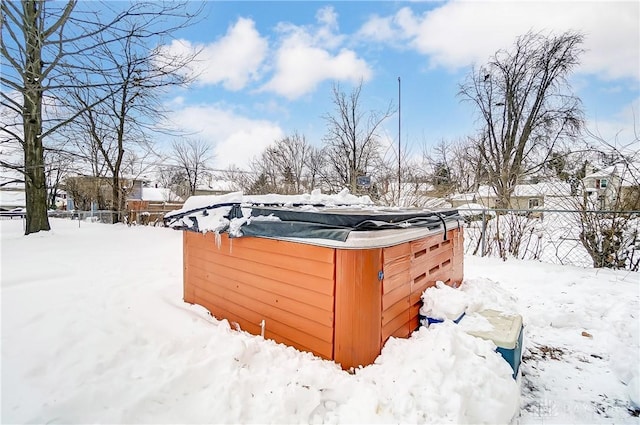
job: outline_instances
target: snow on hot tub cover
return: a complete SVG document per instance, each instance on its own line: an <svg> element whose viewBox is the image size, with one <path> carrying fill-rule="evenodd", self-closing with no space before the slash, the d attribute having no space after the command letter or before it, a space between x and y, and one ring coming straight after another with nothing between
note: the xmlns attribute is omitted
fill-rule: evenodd
<svg viewBox="0 0 640 425"><path fill-rule="evenodd" d="M447 224L453 222L457 223L460 217L455 209L437 211L376 206L368 196L357 196L350 194L346 189L336 195L326 195L315 189L311 194L297 195L245 195L241 192L218 195L193 196L187 199L182 209L167 213L164 218L167 225L175 229L202 232L228 233L230 237L252 236L281 238L326 239L344 242L352 231L368 231L419 227L432 229L447 228Z"/></svg>

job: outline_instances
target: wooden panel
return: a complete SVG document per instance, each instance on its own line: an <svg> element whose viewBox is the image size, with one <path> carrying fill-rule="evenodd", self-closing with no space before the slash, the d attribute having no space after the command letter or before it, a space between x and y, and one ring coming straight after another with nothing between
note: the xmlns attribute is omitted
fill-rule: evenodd
<svg viewBox="0 0 640 425"><path fill-rule="evenodd" d="M412 256L416 258L429 253L438 248L443 240L442 234L436 234L416 240L410 242L410 247Z"/></svg>
<svg viewBox="0 0 640 425"><path fill-rule="evenodd" d="M309 275L296 271L283 269L267 265L254 263L251 259L245 258L233 257L220 254L216 251L208 252L202 251L198 251L192 254L192 258L199 258L217 264L224 265L229 268L248 273L261 276L284 283L288 285L327 295L333 297L334 285L333 275L323 278Z"/></svg>
<svg viewBox="0 0 640 425"><path fill-rule="evenodd" d="M383 251L384 271L382 308L383 308L381 324L382 328L382 345L386 342L389 337L406 337L410 334L409 323L410 316L409 316L411 281L410 271L411 265L411 248L410 243L405 243Z"/></svg>
<svg viewBox="0 0 640 425"><path fill-rule="evenodd" d="M421 304L415 304L417 305L412 305L410 308L410 318L409 327L411 331L412 332L417 329L418 329L420 325L419 318L419 311L421 307Z"/></svg>
<svg viewBox="0 0 640 425"><path fill-rule="evenodd" d="M384 259L384 271L385 277L391 277L409 270L410 266L410 255L406 255L402 257L398 257L391 259Z"/></svg>
<svg viewBox="0 0 640 425"><path fill-rule="evenodd" d="M293 250L287 256L280 253L285 246L275 243L280 241L262 240L255 245L262 249L251 249L251 242L257 242L259 238L228 239L224 234L217 238L213 233L203 234L192 232L184 232L185 294L192 294L192 302L202 305L218 318L238 323L242 329L257 335L261 332L260 322L266 320L265 337L311 352L328 359L333 359L333 339L334 303L333 298L334 276L333 265L325 262L327 258L334 259L334 251L329 248L317 247L320 251L298 244L291 243L286 247ZM296 258L298 252L308 257L318 254L319 262L309 258ZM275 242L273 252L265 252L270 242Z"/></svg>
<svg viewBox="0 0 640 425"><path fill-rule="evenodd" d="M454 241L453 266L451 274L452 284L457 287L461 284L463 279L464 257L464 229L460 227L455 233Z"/></svg>
<svg viewBox="0 0 640 425"><path fill-rule="evenodd" d="M382 311L385 311L395 304L401 300L409 297L411 290L411 286L408 282L407 284L397 288L390 292L382 296Z"/></svg>
<svg viewBox="0 0 640 425"><path fill-rule="evenodd" d="M293 286L322 293L333 297L334 275L332 270L327 276L321 277L314 276L304 273L304 270L289 270L276 267L271 265L255 263L252 258L245 258L238 255L233 255L223 254L217 247L212 234L207 234L207 241L201 236L196 244L191 242L192 252L191 256L218 264L222 264L230 268L241 271L258 275ZM291 263L295 265L295 259L291 259ZM188 232L192 234L199 235L198 233ZM251 239L256 240L259 238L252 238Z"/></svg>
<svg viewBox="0 0 640 425"><path fill-rule="evenodd" d="M201 289L196 289L196 298L199 304L206 308L216 317L220 319L224 318L228 320L233 326L233 322L237 323L241 329L255 335L260 335L261 329L260 323L265 318L265 338L290 345L304 351L308 351L327 359L331 359L332 355L332 344L292 328L288 324L272 319L263 317L260 313L253 310L248 306L237 305L218 295L213 294Z"/></svg>
<svg viewBox="0 0 640 425"><path fill-rule="evenodd" d="M190 251L189 244L190 246L190 240L194 237L190 234L193 232L183 232L183 300L188 303L193 304L195 303L195 298L193 288L190 281L189 268L190 270L190 263L189 259Z"/></svg>
<svg viewBox="0 0 640 425"><path fill-rule="evenodd" d="M452 229L447 234L447 240L443 240L442 234L432 236L419 240L411 242L412 253L411 274L412 279L409 311L410 317L409 328L413 331L419 327L419 310L422 305L421 295L428 288L434 286L436 281L442 281L448 284L452 284L457 264L461 264L463 254L461 250L459 255L455 255L460 243L460 230ZM462 280L461 274L458 279Z"/></svg>
<svg viewBox="0 0 640 425"><path fill-rule="evenodd" d="M410 305L409 300L409 295L407 292L407 296L404 297L397 302L386 309L383 309L381 321L383 327L391 321L397 317L401 315L406 315L405 320L408 320L408 310Z"/></svg>
<svg viewBox="0 0 640 425"><path fill-rule="evenodd" d="M409 322L410 318L409 313L409 308L405 309L405 313L398 316L382 327L382 342L385 343L390 336L405 337L409 336L411 330L409 327Z"/></svg>
<svg viewBox="0 0 640 425"><path fill-rule="evenodd" d="M383 248L383 257L386 266L388 261L391 261L397 258L408 257L410 254L410 247L408 243L404 243L397 245Z"/></svg>
<svg viewBox="0 0 640 425"><path fill-rule="evenodd" d="M454 229L448 232L446 242L441 234L382 249L360 250L342 250L252 237L232 239L223 234L217 241L215 235L184 232L183 249L184 296L186 301L203 305L217 317L238 323L242 329L260 335L260 321L266 321L265 337L272 339L338 362L346 369L372 363L388 336L405 337L419 326L420 295L438 279L454 286L462 281L463 249L463 230ZM384 280L380 282L377 275L380 270L384 270Z"/></svg>
<svg viewBox="0 0 640 425"><path fill-rule="evenodd" d="M221 256L217 256L213 253L208 261L196 256L191 256L191 263L192 267L205 271L211 271L211 275L206 277L211 281L215 281L218 276L237 281L246 283L260 290L267 291L275 296L281 296L294 299L299 302L318 310L333 313L333 296L313 291L295 286L276 280L270 278L260 274L254 274L256 270L260 271L260 269L253 268L253 273L242 271L228 267L224 261L220 261ZM332 282L327 282L327 285L332 285Z"/></svg>
<svg viewBox="0 0 640 425"><path fill-rule="evenodd" d="M219 235L219 239L212 231L205 234L193 232L202 236L198 242L209 246L212 242L216 248L226 253L232 253L236 249L250 249L299 258L311 259L318 262L333 264L333 253L331 248L299 243L266 238L254 237L229 238L226 233Z"/></svg>
<svg viewBox="0 0 640 425"><path fill-rule="evenodd" d="M450 261L453 254L451 250L441 252L436 255L428 257L427 256L421 257L417 260L412 262L411 267L411 278L414 279L418 278L421 274L433 275L441 267L442 263L446 262L447 260Z"/></svg>
<svg viewBox="0 0 640 425"><path fill-rule="evenodd" d="M234 248L239 248L246 247L251 249L263 251L282 255L293 256L297 258L301 258L310 259L317 262L321 262L333 264L334 260L334 256L333 249L319 246L300 243L256 237L245 237L233 239Z"/></svg>
<svg viewBox="0 0 640 425"><path fill-rule="evenodd" d="M245 310L244 314L238 313L239 316L251 321L258 327L264 318L270 329L285 337L289 338L313 349L324 342L331 344L333 338L332 329L300 317L297 318L298 322L293 325L290 314L282 310L268 306L254 299L242 297L242 295L220 285L215 285L207 288L195 287L196 297L218 302L221 306L229 311L241 312ZM272 323L277 323L283 325L274 329Z"/></svg>
<svg viewBox="0 0 640 425"><path fill-rule="evenodd" d="M383 311L382 316L382 339L383 345L390 335L391 336L405 337L409 335L410 330L408 326L410 318L410 308L409 297L407 296L389 308Z"/></svg>
<svg viewBox="0 0 640 425"><path fill-rule="evenodd" d="M408 269L400 273L392 276L387 276L386 269L384 277L383 282L383 294L389 293L397 288L402 286L409 285L411 280L410 270Z"/></svg>
<svg viewBox="0 0 640 425"><path fill-rule="evenodd" d="M371 364L379 354L381 349L381 283L378 279L378 274L382 267L382 249L360 250L343 250L337 249L336 254L335 330L334 339L334 360L339 363L344 369Z"/></svg>
<svg viewBox="0 0 640 425"><path fill-rule="evenodd" d="M314 259L302 258L297 258L298 248L303 253L306 247L319 248L303 244L293 244L289 245L291 249L287 255L271 251L266 251L250 248L252 242L265 241L274 243L274 248L278 246L276 243L281 241L271 240L251 237L230 239L224 233L220 238L219 247L212 233L207 233L205 240L199 241L198 248L210 249L211 243L216 250L216 252L231 258L240 258L249 259L261 267L265 265L276 267L281 269L290 270L302 274L324 278L333 276L333 264L325 262L323 257L320 262ZM333 258L333 250L330 248L320 248L327 251L322 257L329 255Z"/></svg>
<svg viewBox="0 0 640 425"><path fill-rule="evenodd" d="M210 287L220 287L235 292L240 296L238 304L244 305L254 301L264 305L265 308L277 308L290 315L289 320L293 322L292 326L305 330L301 326L310 321L316 325L333 329L333 311L325 311L317 308L312 305L302 303L295 299L284 297L271 293L267 290L260 289L253 286L248 282L237 281L232 278L228 278L217 271L214 285L209 274L194 267L192 271L192 278L195 286L204 289L212 291ZM320 332L320 330L315 331L315 326L308 324L310 333ZM245 302L243 298L251 298ZM327 335L332 334L330 331Z"/></svg>

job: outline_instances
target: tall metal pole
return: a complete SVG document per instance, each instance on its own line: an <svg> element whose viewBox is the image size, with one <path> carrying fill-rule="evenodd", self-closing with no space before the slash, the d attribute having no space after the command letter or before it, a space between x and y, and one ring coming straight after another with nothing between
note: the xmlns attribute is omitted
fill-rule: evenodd
<svg viewBox="0 0 640 425"><path fill-rule="evenodd" d="M398 207L401 203L401 79L402 78L398 77Z"/></svg>

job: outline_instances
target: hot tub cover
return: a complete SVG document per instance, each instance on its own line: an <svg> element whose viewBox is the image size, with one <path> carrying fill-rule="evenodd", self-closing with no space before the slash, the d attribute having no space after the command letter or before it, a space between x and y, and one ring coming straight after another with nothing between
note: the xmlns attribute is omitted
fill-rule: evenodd
<svg viewBox="0 0 640 425"><path fill-rule="evenodd" d="M459 226L460 217L456 209L446 209L437 211L413 208L397 208L377 206L373 204L368 196L359 197L349 194L346 190L336 195L325 195L318 191L303 195L274 195L246 196L239 192L218 196L193 196L189 198L182 209L165 214L165 224L175 229L202 232L212 231L218 233L227 232L230 237L250 236L276 238L317 239L345 242L352 232L362 232L390 230L406 230L420 228L434 231Z"/></svg>

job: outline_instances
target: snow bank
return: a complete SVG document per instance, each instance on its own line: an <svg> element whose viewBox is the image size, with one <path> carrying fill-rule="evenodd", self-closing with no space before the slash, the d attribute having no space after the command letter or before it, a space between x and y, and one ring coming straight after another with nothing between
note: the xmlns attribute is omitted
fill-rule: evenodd
<svg viewBox="0 0 640 425"><path fill-rule="evenodd" d="M295 204L306 205L323 205L327 206L348 205L354 206L359 205L374 205L369 196L358 196L350 194L347 188L336 194L323 194L318 188L309 194L293 195L281 195L277 194L259 195L244 195L243 192L234 192L222 195L202 195L192 196L187 199L181 209L170 212L165 216L169 217L190 211L196 209L204 208L215 205L228 203L266 205L271 204L291 205Z"/></svg>
<svg viewBox="0 0 640 425"><path fill-rule="evenodd" d="M408 339L390 339L374 364L347 374L335 364L285 346L235 330L227 321L217 321L200 307L182 303L182 233L162 228L108 225L51 219L52 231L23 236L22 223L17 220L0 220L2 287L2 423L420 423L506 423L517 408L517 394L508 364L494 351L491 342L468 336L460 326L449 322L419 330ZM466 312L489 308L520 311L526 324L519 424L562 423L638 423L632 414L633 402L638 403L639 273L551 265L532 261L511 261L465 256L465 281L459 289L471 299Z"/></svg>
<svg viewBox="0 0 640 425"><path fill-rule="evenodd" d="M209 231L220 233L226 231L232 236L242 236L241 228L244 224L248 224L253 220L260 221L271 220L278 221L276 217L267 218L260 216L252 217L251 205L281 205L285 206L296 205L300 206L302 210L311 211L315 210L315 205L365 208L374 205L368 196L358 196L352 195L345 189L339 193L334 195L322 194L320 190L314 190L311 194L293 195L280 195L276 194L262 195L243 195L243 192L235 192L222 195L201 195L189 197L181 209L172 211L165 215L165 219L174 219L170 222L169 227L188 228L195 228L197 222L197 228L205 233ZM234 205L241 205L242 217L237 217L230 220L227 218Z"/></svg>
<svg viewBox="0 0 640 425"><path fill-rule="evenodd" d="M281 344L237 331L228 321L211 318L203 308L182 302L182 234L169 229L98 224L52 219L52 231L22 237L21 221L1 221L3 329L2 372L2 423L251 423L428 423L506 423L518 411L517 390L508 365L494 352L491 344L465 334L458 328L445 325L418 331L409 339L390 339L376 362L351 374L340 369L336 364ZM26 260L40 267L26 267Z"/></svg>
<svg viewBox="0 0 640 425"><path fill-rule="evenodd" d="M487 207L480 204L474 203L469 203L458 206L457 209L460 215L464 217L467 216L471 216L482 215L484 211L485 215L495 216L495 212Z"/></svg>
<svg viewBox="0 0 640 425"><path fill-rule="evenodd" d="M420 315L439 320L456 320L465 312L469 303L466 294L460 290L451 287L438 280L435 286L426 289L422 295L423 304L420 310Z"/></svg>
<svg viewBox="0 0 640 425"><path fill-rule="evenodd" d="M452 322L447 322L428 328L422 328L407 339L390 338L374 365L356 371L356 377L376 389L382 422L408 423L504 423L509 421L519 409L519 388L511 376L512 372L508 364L494 351L495 347L491 342L470 336ZM368 422L354 413L346 422ZM367 397L366 393L352 399L354 406L360 397ZM345 407L352 410L349 402ZM403 393L409 396L397 397Z"/></svg>
<svg viewBox="0 0 640 425"><path fill-rule="evenodd" d="M523 404L519 423L638 423L637 407L633 408L633 400L638 398L638 354L640 350L640 322L637 315L640 310L640 273L557 265L535 261L509 260L465 256L465 283L460 288L471 294L481 305L470 305L469 309L492 308L503 311L510 309L521 314L525 325L522 371ZM517 294L517 298L508 294Z"/></svg>

